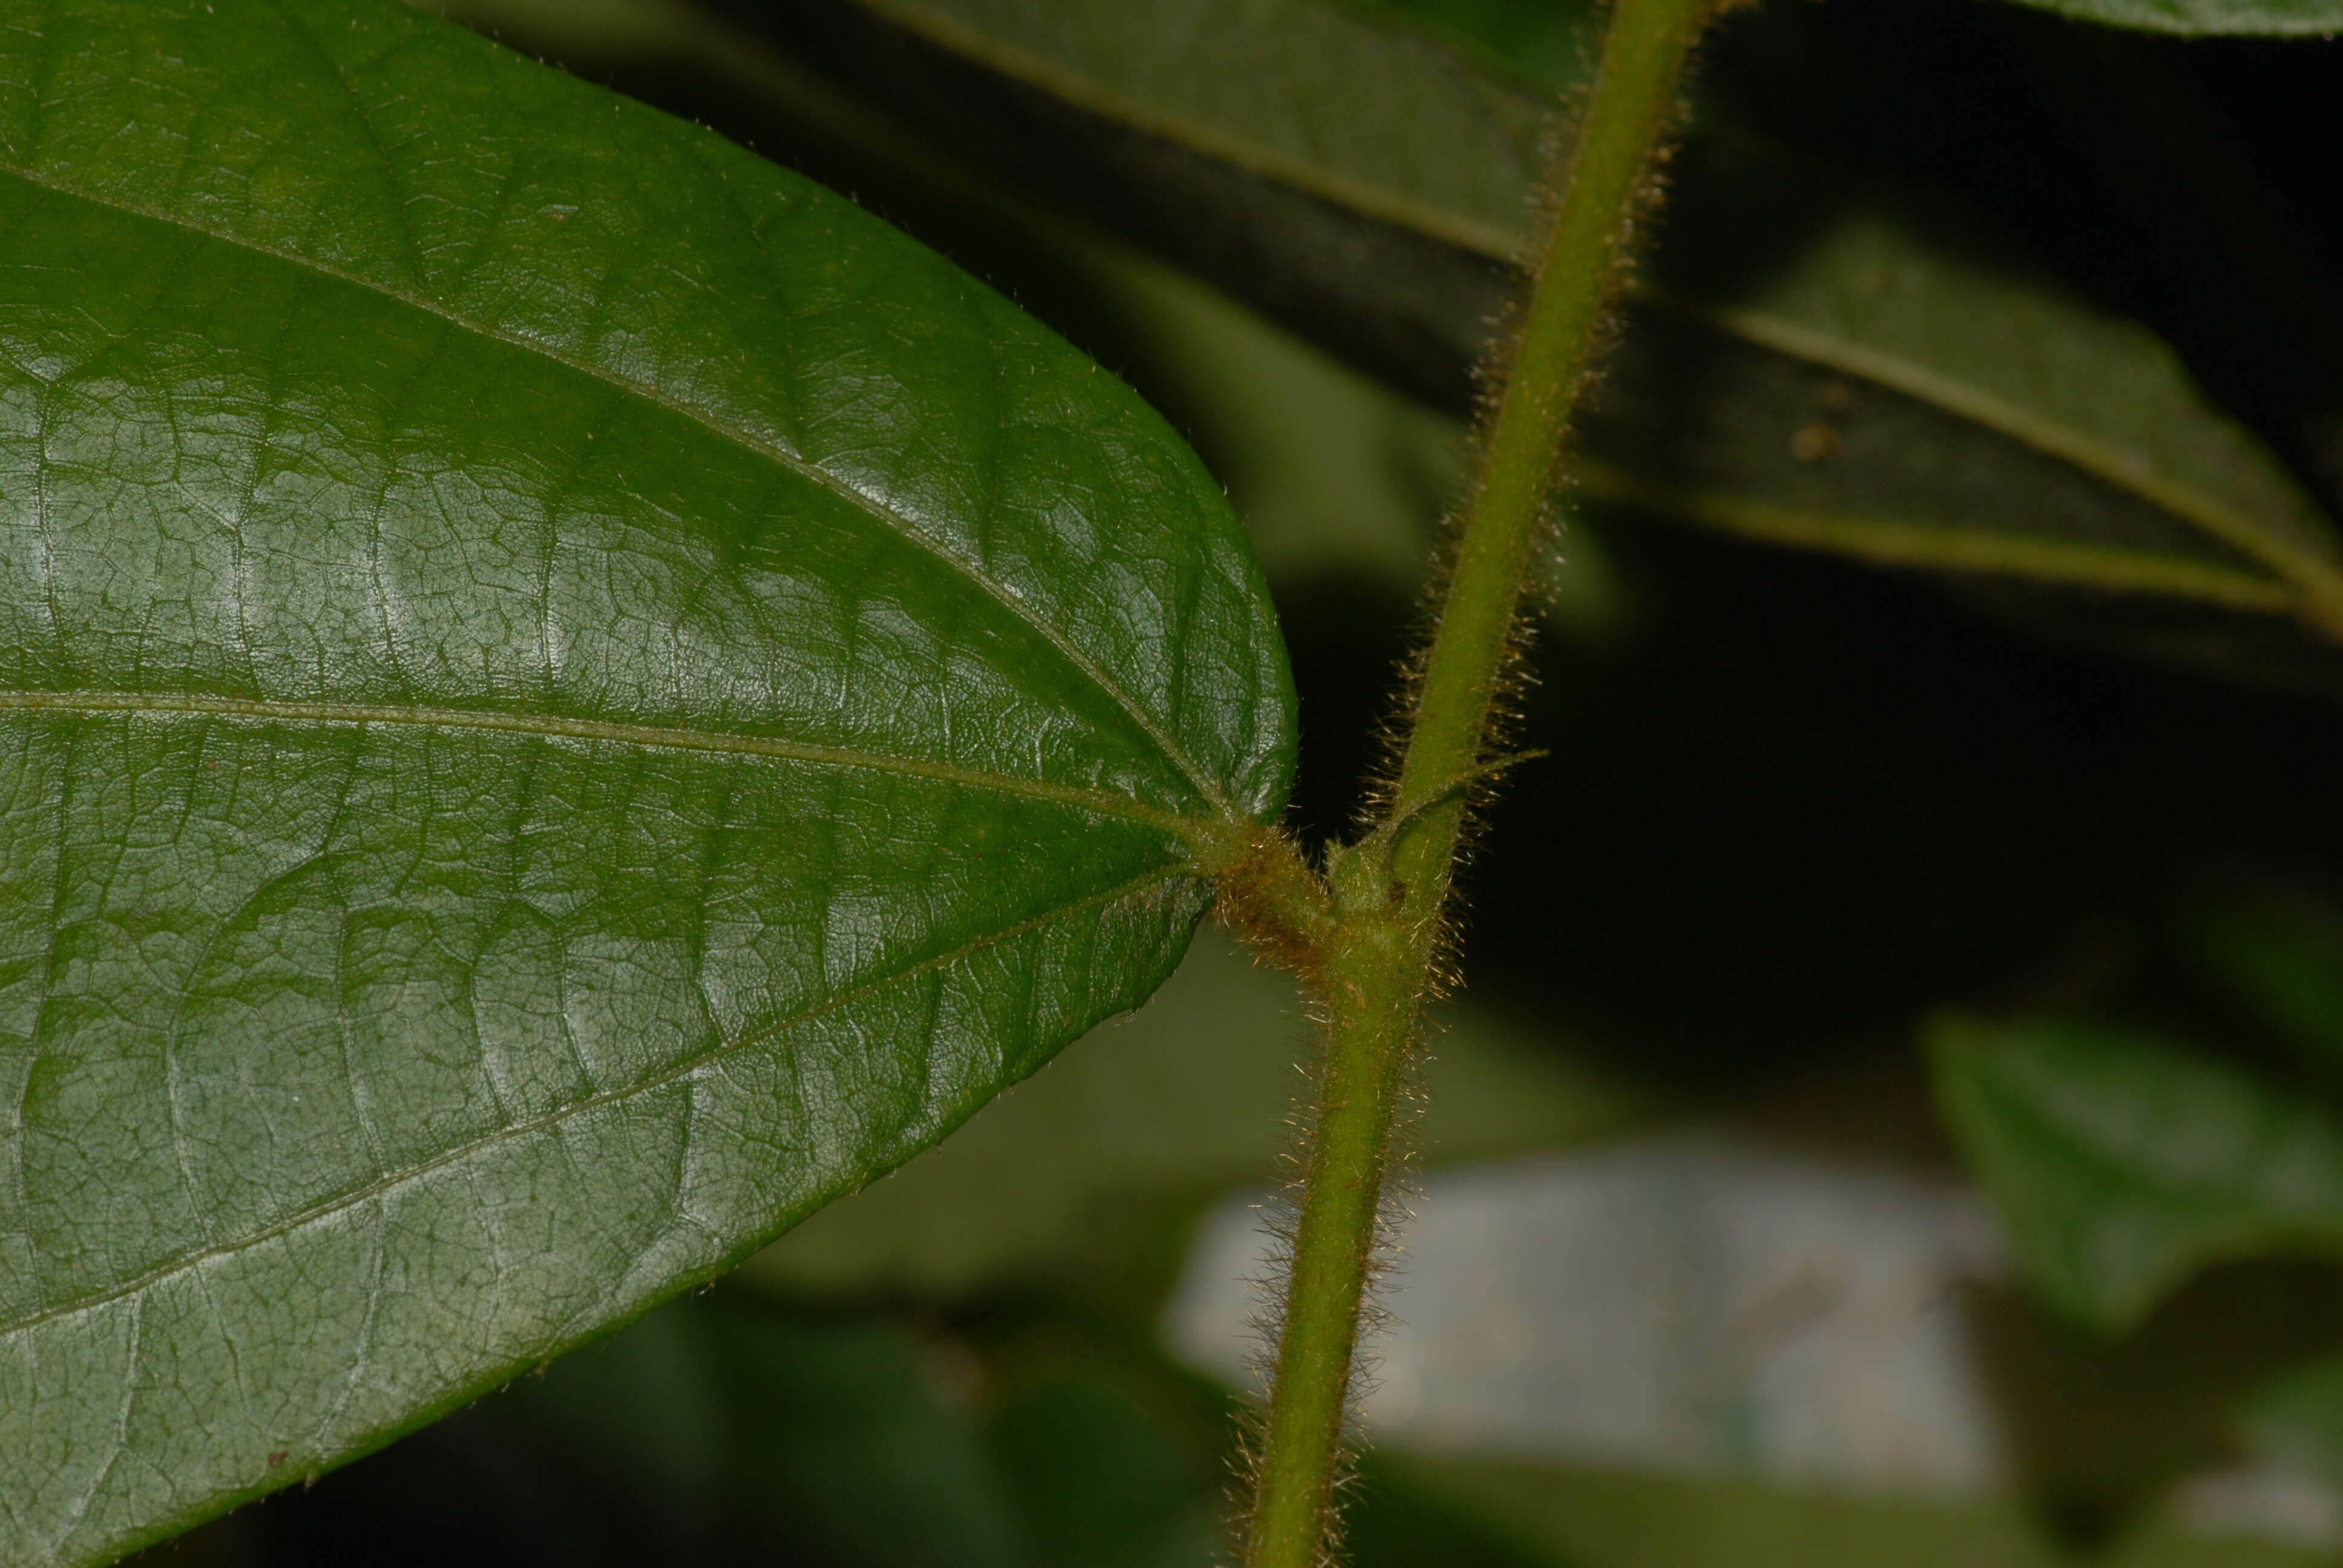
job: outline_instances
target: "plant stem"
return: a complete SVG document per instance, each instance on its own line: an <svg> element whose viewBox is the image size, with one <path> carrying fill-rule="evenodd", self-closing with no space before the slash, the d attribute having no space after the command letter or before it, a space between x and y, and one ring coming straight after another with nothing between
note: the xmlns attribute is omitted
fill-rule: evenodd
<svg viewBox="0 0 2343 1568"><path fill-rule="evenodd" d="M1330 1016L1310 1158L1292 1251L1290 1280L1268 1426L1258 1459L1247 1563L1253 1568L1310 1568L1332 1537L1332 1492L1340 1454L1362 1300L1371 1266L1393 1119L1418 1007L1414 936L1403 914L1345 910L1321 971Z"/></svg>
<svg viewBox="0 0 2343 1568"><path fill-rule="evenodd" d="M1479 481L1464 514L1436 630L1423 664L1392 815L1359 845L1335 851L1329 865L1335 915L1319 950L1328 1033L1266 1429L1259 1454L1246 1558L1249 1568L1317 1568L1335 1538L1333 1496L1363 1302L1372 1267L1395 1109L1435 958L1465 807L1459 782L1478 769L1564 431L1599 351L1600 328L1619 286L1684 63L1713 0L1615 0L1597 76L1574 143L1555 172L1560 202L1486 437Z"/></svg>
<svg viewBox="0 0 2343 1568"><path fill-rule="evenodd" d="M1486 437L1479 479L1463 520L1434 638L1424 662L1396 794L1403 808L1436 791L1476 764L1512 644L1514 618L1567 426L1598 356L1601 326L1621 283L1685 59L1709 7L1709 0L1616 0L1587 111L1559 173L1559 205ZM1453 797L1430 807L1405 827L1394 849L1394 869L1414 903L1444 898L1465 804Z"/></svg>

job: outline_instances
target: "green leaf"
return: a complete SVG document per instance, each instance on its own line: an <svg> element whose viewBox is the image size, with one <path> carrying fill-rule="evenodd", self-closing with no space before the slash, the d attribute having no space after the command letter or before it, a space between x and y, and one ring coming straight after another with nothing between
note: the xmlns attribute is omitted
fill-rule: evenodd
<svg viewBox="0 0 2343 1568"><path fill-rule="evenodd" d="M2163 594L2236 609L2291 610L2343 637L2343 553L2330 521L2264 449L2203 400L2168 349L2136 326L2103 316L2014 266L1980 260L1949 222L1821 192L1808 171L1750 147L1719 145L1690 158L1675 238L1647 293L1652 303L1597 415L1584 481L1593 494L1776 542L1819 547L1868 559L2125 592Z"/></svg>
<svg viewBox="0 0 2343 1568"><path fill-rule="evenodd" d="M2080 21L2174 35L2324 37L2343 32L2343 5L2335 0L2018 0L2026 5Z"/></svg>
<svg viewBox="0 0 2343 1568"><path fill-rule="evenodd" d="M1137 1005L1172 968L1210 895L1198 859L1278 809L1292 767L1292 690L1261 573L1214 481L1129 390L989 291L851 206L714 137L377 0L4 0L0 13L0 1562L94 1563L377 1444L734 1261L799 1217L924 1147L1099 1019Z"/></svg>
<svg viewBox="0 0 2343 1568"><path fill-rule="evenodd" d="M2164 1295L2206 1263L2280 1251L2343 1250L2343 1131L2324 1107L2180 1045L2117 1029L2042 1020L1996 1024L1950 1019L1932 1030L1937 1105L1966 1163L1997 1204L2026 1279L2055 1309L2091 1325L2117 1330L2136 1322Z"/></svg>
<svg viewBox="0 0 2343 1568"><path fill-rule="evenodd" d="M2166 346L2000 255L1959 216L1863 186L1711 129L1679 161L1666 232L1587 435L1579 488L1595 500L1875 562L2179 605L2219 624L2307 623L2323 641L2343 638L2343 553L2332 521L2277 460L2204 397ZM1315 0L820 0L771 28L773 37L925 134L932 146L1193 267L1396 383L1459 407L1474 395L1470 367L1518 291L1546 98L1410 29Z"/></svg>

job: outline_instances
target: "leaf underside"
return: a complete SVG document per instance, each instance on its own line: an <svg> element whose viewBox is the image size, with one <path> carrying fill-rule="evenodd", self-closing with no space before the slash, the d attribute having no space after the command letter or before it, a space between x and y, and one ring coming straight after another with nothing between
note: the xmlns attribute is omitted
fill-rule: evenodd
<svg viewBox="0 0 2343 1568"><path fill-rule="evenodd" d="M1714 128L1700 129L1673 172L1666 227L1588 427L1576 484L1591 498L1775 543L1982 579L2121 596L2063 612L2215 662L2343 688L2343 668L2324 648L2343 636L2343 556L2332 521L2283 466L2204 397L2166 347L2006 258L1958 215L1858 185ZM1192 266L1398 385L1459 408L1476 396L1472 365L1520 295L1546 100L1416 34L1320 0L808 0L781 19L739 0L729 9L928 136L932 146ZM2159 604L2191 613L2189 638L2156 621Z"/></svg>
<svg viewBox="0 0 2343 1568"><path fill-rule="evenodd" d="M724 1267L818 1205L889 1169L1168 974L1208 900L1195 846L1280 808L1292 765L1292 689L1259 568L1210 476L1130 392L981 286L842 201L727 144L387 3L0 3L0 1107L1 1562L96 1563L377 1444Z"/></svg>

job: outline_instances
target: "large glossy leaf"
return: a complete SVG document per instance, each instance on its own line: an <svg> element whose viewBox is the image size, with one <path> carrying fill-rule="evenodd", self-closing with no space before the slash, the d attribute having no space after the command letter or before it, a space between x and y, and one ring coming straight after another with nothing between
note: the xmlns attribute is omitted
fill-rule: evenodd
<svg viewBox="0 0 2343 1568"><path fill-rule="evenodd" d="M2081 21L2178 35L2203 35L2328 36L2343 32L2343 5L2335 0L2020 0L2025 4Z"/></svg>
<svg viewBox="0 0 2343 1568"><path fill-rule="evenodd" d="M1704 133L1674 173L1670 226L1592 426L1580 484L1596 498L1770 540L1895 564L2132 596L2343 634L2343 559L2331 521L2277 461L2205 398L2163 345L2002 256L1956 216L1863 187L1717 133ZM741 3L731 9L957 156L1182 260L1400 384L1458 407L1473 396L1472 363L1517 291L1546 101L1417 33L1320 0L814 0L781 13Z"/></svg>
<svg viewBox="0 0 2343 1568"><path fill-rule="evenodd" d="M722 1268L821 1202L903 1160L1100 1018L1136 1005L1172 968L1209 895L1195 856L1278 808L1292 768L1291 686L1259 569L1211 477L1131 394L997 297L847 203L724 142L377 0L6 0L0 9L0 1562L92 1562L365 1449Z"/></svg>
<svg viewBox="0 0 2343 1568"><path fill-rule="evenodd" d="M2117 1028L2042 1021L1993 1024L1947 1020L1934 1031L1937 1104L1966 1161L1996 1202L2029 1282L2051 1305L2079 1321L2111 1329L2128 1326L2196 1270L2209 1262L2278 1251L2343 1251L2343 1127L2323 1104L2187 1047Z"/></svg>

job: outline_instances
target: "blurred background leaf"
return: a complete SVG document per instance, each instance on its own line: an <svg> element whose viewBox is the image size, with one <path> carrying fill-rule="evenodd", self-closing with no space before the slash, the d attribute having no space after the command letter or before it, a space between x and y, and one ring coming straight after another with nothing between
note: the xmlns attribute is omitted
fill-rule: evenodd
<svg viewBox="0 0 2343 1568"><path fill-rule="evenodd" d="M1946 1020L1934 1033L1940 1103L1963 1152L2008 1221L2031 1284L2054 1305L2095 1326L2117 1330L2133 1324L2163 1295L2209 1261L2300 1250L2343 1251L2343 1140L2324 1106L2280 1092L2244 1071L2152 1036L2072 1023L2032 1021L1997 1025Z"/></svg>
<svg viewBox="0 0 2343 1568"><path fill-rule="evenodd" d="M2335 1094L2343 1085L2343 909L2298 887L2232 879L2191 890L2171 918L2170 956L2087 1017L2054 1010L1993 1020L1947 1016L1929 1030L1937 1101L1962 1156L2000 1207L2030 1282L2056 1308L2098 1329L2125 1330L2207 1264L2247 1257L2343 1254L2343 1131Z"/></svg>
<svg viewBox="0 0 2343 1568"><path fill-rule="evenodd" d="M2078 304L2029 266L2009 265L1971 220L1722 129L1715 112L1676 172L1665 244L1588 434L1582 489L1635 509L1876 561L2172 597L2220 609L2305 616L2330 636L2343 627L2343 584L2329 522L2290 477L2200 396L2159 344ZM1473 357L1516 292L1545 95L1401 28L1315 0L1240 5L1219 0L1032 7L1007 0L839 0L780 14L745 5L732 11L960 166L1196 270L1403 387L1452 407L1470 400ZM1484 55L1517 48L1567 92L1591 11L1541 36L1486 6L1443 17L1446 32L1479 36Z"/></svg>
<svg viewBox="0 0 2343 1568"><path fill-rule="evenodd" d="M1582 492L1636 510L1877 562L2153 597L2146 615L2122 601L2060 608L2087 633L2269 676L2329 685L2343 668L2323 647L2343 629L2343 575L2330 522L2292 477L2208 401L2154 338L2077 300L1937 195L1832 170L1837 146L1792 153L1775 126L1753 143L1734 104L1731 29L1700 135L1676 173L1666 240L1588 437ZM1012 202L1055 209L1195 271L1413 394L1460 409L1473 397L1473 362L1514 295L1549 89L1572 90L1594 9L1417 3L1406 8L1466 50L1332 0L1151 0L1033 7L1012 0L822 0L778 11L741 0L727 15L666 9L642 26L674 61L710 61L737 79L759 75L783 116L823 120L849 183L876 157L936 188L979 181ZM529 26L528 0L505 0L467 15ZM2183 637L2155 621L2163 598L2194 608ZM2199 156L2181 159L2201 187L2222 184ZM2298 617L2320 631L2310 648L2285 629Z"/></svg>

